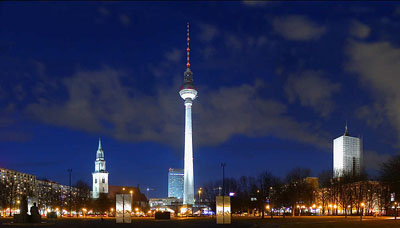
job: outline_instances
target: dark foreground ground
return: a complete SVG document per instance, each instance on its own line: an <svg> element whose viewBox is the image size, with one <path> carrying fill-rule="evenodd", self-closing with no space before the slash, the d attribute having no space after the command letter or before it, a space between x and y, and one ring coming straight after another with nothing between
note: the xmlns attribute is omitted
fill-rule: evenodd
<svg viewBox="0 0 400 228"><path fill-rule="evenodd" d="M299 217L294 218L288 217L284 218L276 218L272 219L268 218L262 220L258 218L234 217L231 225L217 225L214 218L176 218L169 220L160 221L153 218L133 218L131 224L116 224L114 219L106 219L102 222L99 218L77 219L69 219L71 218L52 220L48 220L44 219L43 222L52 223L45 226L34 226L37 227L58 227L65 228L69 227L78 228L94 227L96 228L115 227L122 228L126 227L145 228L151 227L158 228L169 228L192 227L198 228L201 227L218 227L225 226L229 227L274 228L284 228L288 227L303 228L312 228L316 227L329 228L342 227L355 228L359 227L366 228L372 227L381 228L389 228L400 227L400 220L396 220L387 217L381 218L364 218L362 222L358 217L345 218L343 217L324 217ZM9 219L0 219L1 224L0 227L28 227L26 226L5 225L12 221Z"/></svg>

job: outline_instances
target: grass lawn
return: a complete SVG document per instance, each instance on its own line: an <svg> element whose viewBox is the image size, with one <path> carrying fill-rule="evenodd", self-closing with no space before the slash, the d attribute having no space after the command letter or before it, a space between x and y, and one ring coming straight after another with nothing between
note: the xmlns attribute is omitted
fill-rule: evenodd
<svg viewBox="0 0 400 228"><path fill-rule="evenodd" d="M225 226L229 227L270 228L289 228L293 227L300 228L334 228L338 227L351 228L355 228L359 227L366 228L370 227L383 228L389 228L400 227L400 220L394 220L393 218L385 217L380 217L376 218L370 217L364 217L363 221L360 221L360 218L355 216L346 218L342 217L318 216L312 217L288 217L284 218L280 217L276 217L273 219L267 218L263 219L251 217L233 217L232 224ZM60 227L64 228L71 227L77 228L96 227L102 228L103 227L116 227L165 228L196 227L220 227L223 225L217 225L214 218L202 217L204 218L174 218L170 220L154 220L154 218L133 218L131 224L116 224L114 218L106 218L102 221L98 218L87 218L85 219L67 218L52 220L43 219L43 222L52 223L52 226L34 226L37 227ZM4 224L0 227L19 227L17 226L6 226L5 223L10 223L13 219L0 219L0 222Z"/></svg>

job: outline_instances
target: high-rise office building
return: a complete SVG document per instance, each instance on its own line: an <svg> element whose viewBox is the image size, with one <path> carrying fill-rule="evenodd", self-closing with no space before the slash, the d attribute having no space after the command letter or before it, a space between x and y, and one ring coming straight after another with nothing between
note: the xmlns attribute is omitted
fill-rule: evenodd
<svg viewBox="0 0 400 228"><path fill-rule="evenodd" d="M104 158L104 154L101 143L101 141L99 138L99 142L98 149L96 155L95 168L95 172L92 173L93 180L92 197L93 199L99 198L100 193L108 193L108 173L106 170L106 162Z"/></svg>
<svg viewBox="0 0 400 228"><path fill-rule="evenodd" d="M333 172L334 178L343 176L344 175L351 175L355 176L361 174L362 166L362 143L360 137L354 137L350 136L346 123L344 135L337 138L333 140Z"/></svg>
<svg viewBox="0 0 400 228"><path fill-rule="evenodd" d="M179 93L182 99L184 99L185 111L185 134L184 157L184 188L183 205L194 205L194 183L193 160L192 132L192 115L191 113L193 100L196 98L198 93L194 85L193 80L193 74L190 68L189 54L190 50L189 45L190 38L189 37L189 22L187 25L187 62L186 64L187 68L184 74L184 82L180 89Z"/></svg>
<svg viewBox="0 0 400 228"><path fill-rule="evenodd" d="M184 183L184 170L182 169L176 169L170 168L168 174L168 197L175 197L178 199L183 199Z"/></svg>

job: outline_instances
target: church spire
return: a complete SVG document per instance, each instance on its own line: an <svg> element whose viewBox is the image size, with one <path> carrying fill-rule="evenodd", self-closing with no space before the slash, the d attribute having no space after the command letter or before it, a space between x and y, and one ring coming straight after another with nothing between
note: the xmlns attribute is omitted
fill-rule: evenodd
<svg viewBox="0 0 400 228"><path fill-rule="evenodd" d="M96 159L100 159L100 160L104 159L104 154L101 143L101 138L99 138L98 150L97 151L96 155Z"/></svg>
<svg viewBox="0 0 400 228"><path fill-rule="evenodd" d="M99 139L98 150L102 150L101 140L100 136Z"/></svg>

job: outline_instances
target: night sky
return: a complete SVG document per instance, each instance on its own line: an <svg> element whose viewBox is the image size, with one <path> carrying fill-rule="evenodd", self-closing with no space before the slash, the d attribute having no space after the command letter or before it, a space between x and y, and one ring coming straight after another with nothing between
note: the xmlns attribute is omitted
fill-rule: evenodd
<svg viewBox="0 0 400 228"><path fill-rule="evenodd" d="M65 184L69 183L67 169L73 168L73 182L81 179L91 183L98 141L101 136L111 185L129 185L155 188L150 197L167 197L167 168L183 168L184 104L178 93L185 69L186 23L190 22L191 44L191 68L200 96L193 102L193 130L195 189L212 180L220 180L221 173L220 162L226 162L226 176L256 175L266 169L280 177L296 166L313 169L313 176L323 170L332 169L332 140L343 134L346 120L351 135L362 137L365 166L370 174L376 175L379 164L398 152L400 141L400 3L357 2L287 2L174 2L170 3L156 2L71 2L2 2L0 9L0 167L18 170Z"/></svg>

